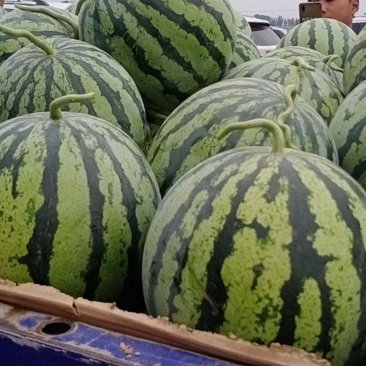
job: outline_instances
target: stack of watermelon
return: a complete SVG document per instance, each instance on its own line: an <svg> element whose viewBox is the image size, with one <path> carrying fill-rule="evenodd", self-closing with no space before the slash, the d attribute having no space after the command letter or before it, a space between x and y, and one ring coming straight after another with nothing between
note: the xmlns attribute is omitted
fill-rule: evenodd
<svg viewBox="0 0 366 366"><path fill-rule="evenodd" d="M366 79L365 54L366 30L356 36L351 29L336 21L327 19L310 20L295 27L280 41L277 50L261 58L245 19L225 0L82 0L68 12L25 7L0 17L0 128L0 277L19 282L31 281L55 287L73 296L117 303L118 307L164 317L193 328L235 336L263 344L277 342L294 346L328 359L336 366L362 366L366 364L366 154L364 140ZM37 18L43 21L36 30Z"/></svg>

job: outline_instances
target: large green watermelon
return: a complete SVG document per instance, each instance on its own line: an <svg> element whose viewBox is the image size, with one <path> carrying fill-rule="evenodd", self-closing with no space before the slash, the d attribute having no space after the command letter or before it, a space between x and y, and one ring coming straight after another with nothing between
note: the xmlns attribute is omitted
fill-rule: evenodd
<svg viewBox="0 0 366 366"><path fill-rule="evenodd" d="M143 256L143 282L145 299L149 315L169 317L171 321L193 328L240 337L246 340L267 345L274 342L291 345L321 355L331 361L333 366L364 366L366 362L366 194L362 187L345 171L323 157L297 150L284 149L277 139L274 151L264 147L237 148L217 154L201 163L181 177L167 193L158 208L149 228Z"/></svg>
<svg viewBox="0 0 366 366"><path fill-rule="evenodd" d="M233 11L229 0L87 0L83 5L79 16L80 38L106 51L122 64L136 82L147 107L162 112L170 112L190 95L202 88L219 80L231 64L235 47L236 25Z"/></svg>
<svg viewBox="0 0 366 366"><path fill-rule="evenodd" d="M244 15L241 14L237 9L233 8L233 11L237 28L244 32L244 34L251 38L252 36L252 31L250 26Z"/></svg>
<svg viewBox="0 0 366 366"><path fill-rule="evenodd" d="M345 93L348 94L361 83L366 80L366 27L361 30L361 31L357 36L353 45L350 50L348 54L345 62L343 80Z"/></svg>
<svg viewBox="0 0 366 366"><path fill-rule="evenodd" d="M131 77L123 67L108 54L94 46L78 40L59 37L55 38L48 38L46 43L35 39L36 44L29 44L18 51L0 66L0 83L1 87L0 100L0 123L11 118L29 113L47 111L49 105L53 99L69 94L82 94L88 92L95 92L95 100L84 105L75 104L65 107L66 110L91 114L113 123L117 124L137 142L141 148L145 149L146 127L145 109L139 92Z"/></svg>
<svg viewBox="0 0 366 366"><path fill-rule="evenodd" d="M333 55L327 56L313 49L300 46L285 46L287 47L278 48L264 55L264 57L274 57L284 59L291 62L295 60L299 57L303 58L309 65L318 69L324 72L329 76L330 76L334 83L338 86L341 91L343 91L343 70L333 62L340 57L337 55Z"/></svg>
<svg viewBox="0 0 366 366"><path fill-rule="evenodd" d="M150 167L140 150L130 137L117 127L96 117L80 113L63 112L62 116L57 108L51 106L51 112L34 113L12 119L0 125L0 277L17 282L32 282L44 285L50 285L69 295L102 301L117 302L120 307L127 308L138 300L141 279L139 273L143 245L148 227L160 199L157 183Z"/></svg>
<svg viewBox="0 0 366 366"><path fill-rule="evenodd" d="M366 191L366 110L365 106L366 94L366 82L362 82L348 94L340 106L330 124L329 128L334 138L337 148L339 156L339 164L362 185Z"/></svg>
<svg viewBox="0 0 366 366"><path fill-rule="evenodd" d="M45 39L51 37L63 37L78 38L77 17L67 11L49 6L20 6L20 7L8 13L0 18L0 25L6 26L15 29L20 29L30 31L34 35L41 39ZM29 39L22 37L16 37L6 34L0 32L0 64L25 45L29 44ZM66 19L66 21L61 20Z"/></svg>
<svg viewBox="0 0 366 366"><path fill-rule="evenodd" d="M275 57L271 58L262 58L249 61L239 65L228 71L223 79L231 79L241 77L251 77L274 81L285 86L292 84L296 86L298 94L306 100L323 118L326 123L329 124L340 104L343 100L343 93L330 76L318 69L308 64L301 56L289 61Z"/></svg>
<svg viewBox="0 0 366 366"><path fill-rule="evenodd" d="M240 29L237 29L236 45L233 60L230 66L230 69L243 63L251 60L260 58L260 53L258 48L253 39L246 35L244 31Z"/></svg>
<svg viewBox="0 0 366 366"><path fill-rule="evenodd" d="M334 62L339 66L343 68L348 54L355 40L357 35L351 28L339 21L333 19L323 18L316 18L303 22L292 28L288 32L281 40L277 46L277 48L289 46L301 46L317 50L327 56L335 54L341 57Z"/></svg>
<svg viewBox="0 0 366 366"><path fill-rule="evenodd" d="M199 91L185 101L169 115L155 136L148 152L148 159L153 169L163 194L175 181L190 169L209 157L222 151L242 146L262 146L271 144L271 136L266 129L254 129L232 133L227 139L217 140L217 132L224 126L232 122L245 121L254 118L266 118L277 121L286 114L285 122L291 130L293 143L300 149L321 155L337 163L338 159L333 139L320 115L302 98L297 96L293 89L288 96L288 90L274 82L252 78L241 78L218 82Z"/></svg>

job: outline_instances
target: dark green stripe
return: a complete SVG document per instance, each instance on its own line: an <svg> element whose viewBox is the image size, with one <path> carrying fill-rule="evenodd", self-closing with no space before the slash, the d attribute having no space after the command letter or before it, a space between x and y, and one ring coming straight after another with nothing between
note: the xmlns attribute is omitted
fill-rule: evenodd
<svg viewBox="0 0 366 366"><path fill-rule="evenodd" d="M268 155L264 155L258 162L256 169L237 184L236 189L236 193L231 202L231 211L226 217L225 223L222 229L218 234L215 241L213 251L207 266L207 279L205 292L211 301L204 297L201 308L201 315L195 328L207 331L218 331L220 327L225 321L225 316L226 304L228 300L228 292L221 276L221 270L226 259L232 254L232 250L234 243L234 235L245 226L253 228L257 233L258 237L264 236L268 233L268 229L263 227L256 221L248 225L243 224L237 217L238 207L242 204L245 194L252 186L255 179L263 168L268 165ZM231 157L230 164L242 165L244 160L249 163L250 159L246 159L242 154L236 154ZM220 187L216 188L215 195L221 191ZM206 178L203 182L207 185L210 180ZM235 171L231 175L238 175ZM208 199L208 205L212 201ZM212 303L216 305L214 309Z"/></svg>
<svg viewBox="0 0 366 366"><path fill-rule="evenodd" d="M299 32L300 42L300 44L304 45L302 44L305 42L301 42L301 36L304 36L302 35L307 34L309 38L308 44L305 46L311 49L317 49L317 47L316 45L318 41L318 37L316 37L316 30L318 30L319 26L317 26L317 22L316 22L313 20L311 20L309 25L310 25L308 29L304 29L303 25L301 28L302 28L301 32Z"/></svg>
<svg viewBox="0 0 366 366"><path fill-rule="evenodd" d="M54 238L59 224L57 209L58 202L57 187L57 175L60 166L59 153L61 144L60 137L60 128L58 123L51 123L45 131L45 142L47 154L44 164L44 168L42 180L42 190L44 201L42 205L35 214L35 227L32 235L28 242L27 246L28 254L18 259L19 263L27 265L30 276L35 283L43 285L49 285L49 272L52 255Z"/></svg>
<svg viewBox="0 0 366 366"><path fill-rule="evenodd" d="M279 309L281 316L280 328L275 341L284 344L294 344L295 340L296 321L296 317L301 315L298 299L306 279L312 278L317 282L320 289L322 313L321 318L321 333L319 337L319 342L313 351L323 351L326 355L331 348L330 343L330 335L329 330L332 326L332 305L330 297L330 289L325 280L326 274L326 264L334 258L326 256L320 256L314 248L311 239L319 228L316 222L315 217L309 209L308 198L311 193L301 180L297 172L293 167L293 162L284 157L280 169L280 176L286 176L290 182L290 187L296 187L296 190L292 190L289 200L288 205L290 224L293 229L292 233L292 241L288 246L290 261L292 266L291 277L283 286L281 292L281 298L285 300L282 309ZM297 214L301 211L301 215Z"/></svg>
<svg viewBox="0 0 366 366"><path fill-rule="evenodd" d="M20 131L20 124L14 123L14 128L10 129L4 133L1 133L1 140L6 140L10 136L15 136L15 138L10 145L8 149L1 159L0 164L1 170L8 169L12 176L12 194L13 198L17 197L19 193L17 191L17 183L19 172L21 168L23 158L23 154L16 158L15 153L18 148L21 142L27 138L28 138L32 130L31 126L24 130ZM25 125L24 122L22 127Z"/></svg>
<svg viewBox="0 0 366 366"><path fill-rule="evenodd" d="M67 124L72 135L78 143L84 165L84 169L87 179L89 195L90 225L90 244L92 248L87 266L85 270L85 289L83 297L92 301L95 297L95 292L100 282L99 273L105 250L105 245L103 236L104 232L103 219L103 213L105 198L99 188L100 174L98 166L95 160L96 157L94 149L89 147L85 142L85 133L82 133L80 129L75 127L71 124ZM93 129L89 127L85 124L89 135L94 135L93 138L97 137L97 134L93 133Z"/></svg>
<svg viewBox="0 0 366 366"><path fill-rule="evenodd" d="M215 62L217 62L221 70L225 70L227 65L226 63L226 59L220 50L213 41L209 39L198 25L192 25L192 22L185 17L185 14L176 14L169 6L169 2L154 1L148 0L138 0L147 7L150 7L163 14L169 19L174 19L174 22L177 24L189 34L195 35L200 45L205 47ZM227 28L223 19L223 14L217 11L215 7L210 6L207 1L198 1L198 0L193 3L197 8L197 12L202 12L203 9L219 27L220 32L223 36L224 42L232 42L234 47L234 41L229 29ZM172 58L175 60L179 60L178 62L185 70L187 67L194 68L191 64L186 64L177 52ZM170 41L166 44L161 44L161 49L165 50L168 45L172 48L167 48L169 51L173 51ZM201 85L203 81L199 75L194 73L194 77L198 84ZM137 15L140 23L141 15ZM234 16L231 21L235 23ZM163 5L168 4L168 7ZM147 23L142 22L143 25ZM228 12L230 11L228 7ZM158 28L157 31L159 33Z"/></svg>
<svg viewBox="0 0 366 366"><path fill-rule="evenodd" d="M359 219L355 217L351 209L352 204L346 191L341 187L336 184L339 179L332 180L320 169L318 164L315 162L310 167L323 181L326 185L334 198L341 216L346 225L354 235L353 247L352 248L353 264L360 280L361 284L360 293L360 309L358 323L358 327L359 333L358 338L353 347L346 365L356 365L361 359L362 354L366 346L366 311L366 277L364 271L366 267L366 251L364 239L361 235L362 231L360 225ZM338 176L340 181L346 180L349 185L351 190L360 198L360 202L365 201L365 191L351 178L341 172L333 172ZM362 355L365 359L366 354ZM364 208L366 208L364 203Z"/></svg>
<svg viewBox="0 0 366 366"><path fill-rule="evenodd" d="M54 80L54 72L53 63L44 58L44 53L39 48L33 45L29 45L28 47L35 51L34 54L30 54L29 59L32 59L33 63L27 70L26 78L22 84L20 84L20 78L16 79L11 88L8 88L8 92L16 92L16 94L23 97L27 93L29 102L26 111L20 111L21 98L14 97L13 102L10 108L7 108L8 114L8 119L13 118L26 113L33 113L39 111L34 104L38 81L35 78L36 73L39 72L45 76L45 80ZM46 106L50 104L53 99L51 96L51 89L53 85L51 82L45 82L46 90L45 94L46 102ZM23 57L19 57L19 61L16 62L9 71L15 71L20 67L23 62L27 62ZM20 50L22 54L18 56L23 56L28 49L29 48ZM35 64L35 60L39 60L37 67Z"/></svg>
<svg viewBox="0 0 366 366"><path fill-rule="evenodd" d="M323 23L324 23L326 29L324 33L326 34L328 43L328 50L327 55L331 55L336 54L334 47L335 41L336 41L334 36L337 35L337 37L338 37L340 33L338 29L336 31L334 28L335 25L331 26L333 25L328 21L324 21ZM341 28L340 30L343 34L343 39L344 37L344 33ZM344 60L342 60L342 62L343 64Z"/></svg>
<svg viewBox="0 0 366 366"><path fill-rule="evenodd" d="M101 73L99 70L103 69L112 77L117 79L122 84L125 93L130 96L132 103L139 112L142 120L145 121L145 114L141 100L137 98L138 94L137 88L133 87L128 81L123 79L118 69L115 69L113 64L110 59L108 64L107 64L109 57L105 57L102 62L98 56L103 52L97 52L97 49L90 47L85 47L85 51L93 52L96 55L89 54L87 59L80 58L80 54L84 50L78 41L73 48L69 47L66 48L67 55L59 57L58 60L63 67L67 72L71 81L75 78L75 73L70 66L70 61L73 61L82 67L86 75L96 82L101 92L102 96L107 97L112 113L116 118L118 123L127 134L131 135L131 122L137 122L135 121L131 121L126 110L124 101L121 100L122 96L110 85L109 81L101 77ZM88 114L96 115L95 111L93 112L90 110L94 110L92 103L88 103ZM65 49L60 44L58 48ZM118 63L117 68L121 67ZM76 86L75 82L72 86Z"/></svg>
<svg viewBox="0 0 366 366"><path fill-rule="evenodd" d="M158 285L158 280L160 272L164 265L163 258L168 240L175 232L181 232L180 224L187 210L187 207L191 206L193 201L198 193L204 189L210 196L212 198L217 192L213 189L208 191L206 181L208 180L215 179L220 172L217 169L206 176L205 175L204 181L198 182L186 199L185 204L179 207L175 215L165 225L161 230L161 233L157 241L159 244L155 253L151 261L151 266L148 270L150 276L148 290L148 297L150 301L147 305L150 314L158 316L155 305L155 297L154 292ZM177 259L180 269L178 268L176 275L174 277L174 281L171 285L169 298L167 301L171 314L175 313L175 309L173 301L174 295L180 292L179 288L181 281L181 272L185 265L187 260L188 250L190 239L186 240L181 239L182 243ZM170 189L168 194L173 196L180 193L178 193L181 185L177 184ZM212 200L208 199L207 201L206 210L209 210L208 214L201 211L201 215L209 217L212 209L210 205ZM195 226L199 225L202 216L200 216L200 220L197 220ZM185 176L189 177L192 171ZM157 212L159 212L159 207Z"/></svg>
<svg viewBox="0 0 366 366"><path fill-rule="evenodd" d="M366 115L365 117L356 122L348 131L346 140L342 146L338 146L338 152L340 165L342 165L345 159L351 150L355 148L356 144L356 151L358 150L357 147L364 145L364 141L361 140L361 137L366 125ZM354 167L350 173L354 179L359 180L366 171L366 160L360 160ZM346 109L344 111L344 120L347 121L354 115L350 110ZM355 153L352 154L356 155Z"/></svg>
<svg viewBox="0 0 366 366"><path fill-rule="evenodd" d="M124 5L129 13L137 19L140 26L158 42L162 52L166 54L168 58L181 66L184 70L188 70L198 85L205 85L205 79L199 74L198 74L191 62L185 59L178 51L172 43L170 38L165 37L161 37L159 28L155 27L151 22L149 18L140 14L135 10L135 6L131 5L126 2ZM143 72L154 77L158 80L163 80L167 90L174 91L178 99L187 98L187 93L180 90L175 83L164 76L165 72L163 68L157 68L151 65L144 49L139 46L137 41L129 35L129 30L122 22L122 26L118 28L118 33L122 35L126 34L123 38L125 42L131 50L135 50L135 61ZM144 5L151 7L151 1Z"/></svg>
<svg viewBox="0 0 366 366"><path fill-rule="evenodd" d="M105 136L95 131L90 123L82 123L83 127L87 132L87 134L93 137L97 141L99 146L112 162L114 172L118 175L122 189L122 201L120 204L127 212L127 216L131 233L131 244L127 251L128 258L123 258L123 266L128 266L125 279L121 280L121 291L117 303L126 310L133 307L137 301L132 294L140 292L141 284L141 278L139 266L140 260L140 256L138 243L140 242L142 233L139 229L139 223L136 215L136 211L138 204L138 195L131 183L129 178L121 166L121 158L117 157ZM101 235L98 237L101 244L100 248L95 246L93 248L88 267L91 272L86 278L87 288L84 295L93 297L99 283L99 271L104 252L103 235L103 213L104 197L101 196L96 204L100 205L100 213L96 213L93 221L100 219L100 224ZM99 183L97 166L93 161L93 166L86 164L87 170L91 169L94 173L92 178L96 185L94 189L90 190L92 203L92 193L100 195L98 184ZM90 150L90 159L95 159L95 154ZM91 211L95 205L91 203ZM129 148L125 143L123 148ZM94 223L91 228L93 231Z"/></svg>

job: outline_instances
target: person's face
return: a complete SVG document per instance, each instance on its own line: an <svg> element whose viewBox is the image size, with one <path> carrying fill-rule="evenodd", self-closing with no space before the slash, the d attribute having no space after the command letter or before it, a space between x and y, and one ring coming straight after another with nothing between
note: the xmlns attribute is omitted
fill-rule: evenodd
<svg viewBox="0 0 366 366"><path fill-rule="evenodd" d="M359 0L310 0L310 2L320 2L322 6L322 10L323 18L329 18L337 20L342 22L349 26L353 25L352 24L352 20L355 14L359 8Z"/></svg>

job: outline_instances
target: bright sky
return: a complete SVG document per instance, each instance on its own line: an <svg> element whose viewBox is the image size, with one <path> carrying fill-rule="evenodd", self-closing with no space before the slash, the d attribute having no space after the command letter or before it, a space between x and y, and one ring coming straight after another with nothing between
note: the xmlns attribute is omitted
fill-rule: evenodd
<svg viewBox="0 0 366 366"><path fill-rule="evenodd" d="M280 15L291 18L291 17L298 18L298 4L301 2L306 2L306 0L230 0L233 7L238 10L243 14L250 15L260 14L272 16L276 16ZM366 11L366 0L360 0L360 11L355 15L363 15Z"/></svg>

